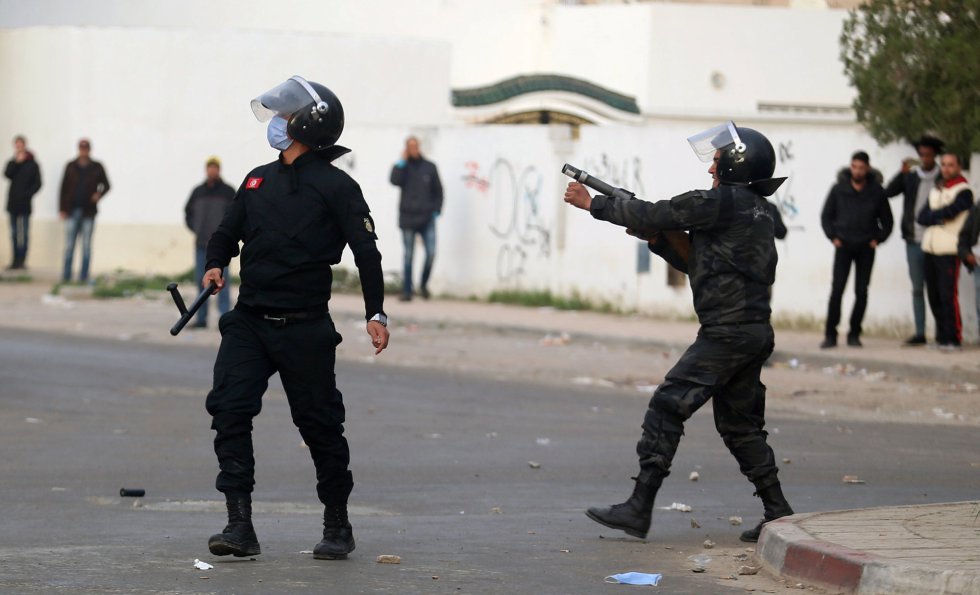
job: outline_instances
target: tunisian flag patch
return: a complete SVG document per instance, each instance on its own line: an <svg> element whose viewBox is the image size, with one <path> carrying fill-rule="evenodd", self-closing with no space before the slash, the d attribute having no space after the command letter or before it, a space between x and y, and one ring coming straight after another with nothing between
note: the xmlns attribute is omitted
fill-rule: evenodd
<svg viewBox="0 0 980 595"><path fill-rule="evenodd" d="M246 182L245 187L247 189L258 189L263 182L263 178L259 177L249 177Z"/></svg>

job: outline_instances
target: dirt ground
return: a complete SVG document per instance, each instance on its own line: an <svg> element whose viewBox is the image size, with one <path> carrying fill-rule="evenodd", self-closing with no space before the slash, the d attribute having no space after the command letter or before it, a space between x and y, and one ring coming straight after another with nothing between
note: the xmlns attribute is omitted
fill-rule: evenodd
<svg viewBox="0 0 980 595"><path fill-rule="evenodd" d="M572 332L554 333L554 319L526 308L531 327L496 324L502 310L497 305L444 302L412 305L394 318L391 348L375 359L358 311L359 301L356 296L335 296L331 306L336 325L345 338L338 351L340 360L375 361L413 368L435 368L484 377L523 380L557 386L596 387L596 407L601 407L601 396L607 389L635 394L638 408L642 407L697 331L696 324L661 323L664 328L672 324L672 334L656 343L644 341L644 334L662 326L656 320L643 320L635 339L616 337L597 339L592 330L600 331L586 313L578 317ZM978 350L974 347L954 356L958 363L952 366L933 352L866 347L863 351L843 348L832 354L800 355L798 359L781 356L780 346L816 345L820 338L776 330L777 358L763 373L768 409L796 415L840 420L843 432L849 420L967 425L980 426L980 389L966 379L976 380ZM212 311L211 330L185 330L175 338L166 333L178 316L165 291L148 298L98 300L75 296L50 296L47 284L0 284L0 328L4 327L113 338L117 340L174 344L219 344ZM859 352L864 358L866 368L848 363L848 358ZM465 316L446 317L447 310L465 311ZM631 322L625 317L613 317L608 324ZM542 328L532 328L540 317ZM956 370L968 370L960 377Z"/></svg>
<svg viewBox="0 0 980 595"><path fill-rule="evenodd" d="M638 406L645 403L682 352L649 346L597 341L593 339L523 332L413 324L393 329L394 348L382 355L387 363L409 367L434 367L455 370L460 373L539 382L561 386L587 386L636 393ZM763 381L767 386L767 408L804 417L818 416L845 422L849 420L980 425L980 391L976 385L951 378L951 382L943 383L928 379L901 378L879 370L857 369L846 364L820 367L797 362L777 361L763 370ZM365 356L369 343L358 319L343 320L345 341L341 348L342 357L373 362L374 356Z"/></svg>

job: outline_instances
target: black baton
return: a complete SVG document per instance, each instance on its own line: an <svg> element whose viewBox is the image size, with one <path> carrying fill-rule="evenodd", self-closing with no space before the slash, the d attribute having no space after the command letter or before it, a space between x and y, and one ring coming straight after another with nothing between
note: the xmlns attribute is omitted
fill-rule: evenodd
<svg viewBox="0 0 980 595"><path fill-rule="evenodd" d="M617 197L626 200L630 200L635 198L635 193L622 188L616 188L605 182L591 175L586 172L566 163L561 170L563 174L590 188L604 195Z"/></svg>
<svg viewBox="0 0 980 595"><path fill-rule="evenodd" d="M186 307L181 295L177 289L178 283L170 283L167 287L177 307L181 314L181 317L170 330L170 334L175 336L179 333L211 295L218 286L213 280L197 297L189 309Z"/></svg>

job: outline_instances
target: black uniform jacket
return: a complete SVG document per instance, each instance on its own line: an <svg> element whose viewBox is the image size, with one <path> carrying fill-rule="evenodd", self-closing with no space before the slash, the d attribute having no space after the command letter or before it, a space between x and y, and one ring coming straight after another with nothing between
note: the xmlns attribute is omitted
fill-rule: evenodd
<svg viewBox="0 0 980 595"><path fill-rule="evenodd" d="M774 281L777 258L774 241L774 224L768 201L752 190L740 187L721 186L715 189L693 191L653 203L640 200L624 200L607 196L597 196L592 200L591 213L596 219L605 220L635 230L640 236L649 237L656 231L684 230L689 232L690 248L687 262L683 261L664 238L650 244L650 249L676 268L689 274L696 312L702 325L712 325L768 321L771 315L769 289Z"/></svg>
<svg viewBox="0 0 980 595"><path fill-rule="evenodd" d="M234 202L208 243L206 268L224 268L239 251L238 243L242 240L239 303L258 310L273 312L301 311L325 307L330 297L332 280L331 266L339 263L345 246L351 246L359 273L368 318L383 311L383 277L373 221L359 186L349 175L334 166L323 156L311 151L300 156L290 165L277 161L258 167L250 172L236 194Z"/></svg>

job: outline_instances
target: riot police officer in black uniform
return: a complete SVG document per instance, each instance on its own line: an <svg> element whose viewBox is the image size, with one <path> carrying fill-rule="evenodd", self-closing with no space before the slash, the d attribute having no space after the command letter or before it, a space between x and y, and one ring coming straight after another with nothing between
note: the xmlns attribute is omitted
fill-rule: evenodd
<svg viewBox="0 0 980 595"><path fill-rule="evenodd" d="M343 107L335 95L322 85L295 76L252 101L252 110L260 121L271 118L267 137L271 146L281 151L278 159L251 171L237 192L233 205L208 243L204 287L215 281L219 292L225 285L220 273L241 250L241 284L237 306L219 321L222 339L214 368L214 383L205 403L216 434L214 445L220 468L215 487L225 494L229 525L209 539L209 550L216 555L252 556L261 552L251 521L251 494L254 484L254 462L251 435L253 417L259 413L269 377L279 371L294 421L315 463L318 498L325 505L323 539L314 549L315 559L344 559L355 547L346 507L353 484L344 430L345 410L334 376L335 350L341 339L328 313L332 277L331 266L339 263L345 246L351 247L359 273L366 307L367 329L377 354L387 347L389 336L383 306L383 278L373 221L358 184L330 162L350 150L335 144L344 127Z"/></svg>
<svg viewBox="0 0 980 595"><path fill-rule="evenodd" d="M565 193L565 202L590 211L594 218L627 227L628 231L649 241L650 250L690 276L694 304L701 326L695 343L685 352L654 393L642 424L643 434L637 446L640 468L633 493L626 502L603 508L589 508L586 514L596 522L643 539L649 530L655 495L666 477L683 432L683 423L712 397L716 428L747 478L753 483L765 509L764 522L741 534L742 541L757 542L763 523L794 513L782 493L773 452L767 443L764 428L765 387L760 381L761 368L773 350L774 336L770 321L769 287L773 284L777 258L774 243L774 222L765 197L771 195L786 178L772 179L776 156L768 139L759 132L729 122L687 139L701 158L712 163L713 189L688 192L663 201L624 200L602 195L591 198L584 186L572 182Z"/></svg>

